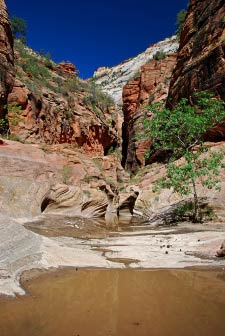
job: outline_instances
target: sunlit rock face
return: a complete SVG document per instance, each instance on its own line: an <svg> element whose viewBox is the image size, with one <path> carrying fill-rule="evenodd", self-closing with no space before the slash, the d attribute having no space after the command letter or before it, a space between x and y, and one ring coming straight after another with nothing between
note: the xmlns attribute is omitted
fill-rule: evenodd
<svg viewBox="0 0 225 336"><path fill-rule="evenodd" d="M148 63L158 51L162 51L168 54L176 52L178 48L178 44L177 40L175 36L173 36L150 46L144 52L117 65L112 67L102 67L97 70L94 74L94 78L96 83L107 93L111 96L118 105L122 105L122 90L124 85L138 74L140 70L140 67Z"/></svg>
<svg viewBox="0 0 225 336"><path fill-rule="evenodd" d="M24 144L9 140L5 140L1 146L0 167L1 165L0 182L0 213L8 216L20 218L30 218L48 212L73 216L90 217L100 217L105 215L107 207L114 196L114 192L119 184L127 183L127 177L122 168L119 159L113 154L105 156L95 156L89 155L83 151L75 150L71 145L68 149L64 144L52 145ZM125 195L116 206L123 206L126 199L132 195ZM110 197L106 197L110 193Z"/></svg>
<svg viewBox="0 0 225 336"><path fill-rule="evenodd" d="M17 74L12 91L8 96L8 112L10 132L13 137L23 142L53 144L68 143L85 150L85 152L96 154L107 154L108 149L117 147L118 141L118 114L113 103L106 106L100 106L101 102L96 101L95 104L90 101L90 84L77 78L76 67L70 63L62 63L56 64L52 62L50 68L45 66L44 59L42 58L32 50L16 41L15 44L15 54ZM33 58L40 71L45 71L48 76L40 78L38 78L24 68L26 60L25 56Z"/></svg>
<svg viewBox="0 0 225 336"><path fill-rule="evenodd" d="M131 172L135 172L139 166L143 165L145 160L144 155L150 144L150 139L139 140L137 136L143 134L143 117L151 118L151 116L146 109L146 104L160 102L164 103L167 97L170 80L176 61L176 54L165 55L164 60L152 60L140 68L140 76L128 82L123 89L123 111L124 115L123 134L123 166Z"/></svg>
<svg viewBox="0 0 225 336"><path fill-rule="evenodd" d="M181 36L178 54L177 64L174 70L171 82L167 103L170 107L178 102L180 98L192 95L195 90L199 91L206 90L213 92L225 101L225 9L224 0L206 0L202 1L196 0L191 0Z"/></svg>
<svg viewBox="0 0 225 336"><path fill-rule="evenodd" d="M14 63L13 46L13 42L11 30L6 5L4 0L0 0L0 117L4 116L6 112L4 107L7 101L7 97L12 88L14 79Z"/></svg>

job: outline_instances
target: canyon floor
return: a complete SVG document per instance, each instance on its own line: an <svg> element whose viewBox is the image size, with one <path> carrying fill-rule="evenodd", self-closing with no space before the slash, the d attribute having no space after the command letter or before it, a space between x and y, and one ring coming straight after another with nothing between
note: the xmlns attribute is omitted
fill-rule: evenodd
<svg viewBox="0 0 225 336"><path fill-rule="evenodd" d="M167 225L159 225L158 217L163 211L171 208L171 204L176 204L180 200L172 193L167 191L155 196L151 190L155 176L161 175L162 166L145 167L142 180L130 179L122 168L118 159L113 155L99 157L87 156L84 152L63 146L49 147L39 145L25 144L2 139L0 161L1 166L0 187L0 293L9 296L25 293L20 283L21 276L25 271L38 270L48 270L64 267L87 268L128 268L135 269L202 267L214 266L225 267L225 259L216 257L216 252L225 239L224 200L224 186L219 193L209 193L208 199L217 211L218 217L202 224L193 224L189 222L179 223L175 226ZM119 191L120 203L113 204L118 195L111 190L116 185ZM132 206L136 217L128 211Z"/></svg>
<svg viewBox="0 0 225 336"><path fill-rule="evenodd" d="M42 215L30 221L15 220L2 216L0 218L0 255L1 259L0 266L0 293L6 295L26 294L20 283L21 276L26 270L26 279L33 275L35 270L41 271L64 267L89 268L125 268L140 269L165 268L170 269L190 267L225 267L225 258L216 258L215 253L220 246L221 240L225 239L225 223L210 222L202 224L180 223L176 226L164 227L154 227L134 218L125 218L112 227L106 228L103 220L89 220L62 216Z"/></svg>

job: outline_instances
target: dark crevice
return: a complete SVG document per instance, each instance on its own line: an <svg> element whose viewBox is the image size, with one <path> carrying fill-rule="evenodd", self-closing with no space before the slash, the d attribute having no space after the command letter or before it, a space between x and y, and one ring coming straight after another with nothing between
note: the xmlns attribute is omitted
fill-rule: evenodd
<svg viewBox="0 0 225 336"><path fill-rule="evenodd" d="M129 139L127 132L127 126L124 121L122 128L122 159L121 164L124 169L125 167L127 158L127 154Z"/></svg>
<svg viewBox="0 0 225 336"><path fill-rule="evenodd" d="M42 201L41 208L41 212L44 212L49 205L53 203L53 200L52 200L47 197Z"/></svg>
<svg viewBox="0 0 225 336"><path fill-rule="evenodd" d="M114 152L118 146L118 142L116 141L114 142L108 146L104 148L104 156L108 155L109 153L110 155L110 151L113 151Z"/></svg>

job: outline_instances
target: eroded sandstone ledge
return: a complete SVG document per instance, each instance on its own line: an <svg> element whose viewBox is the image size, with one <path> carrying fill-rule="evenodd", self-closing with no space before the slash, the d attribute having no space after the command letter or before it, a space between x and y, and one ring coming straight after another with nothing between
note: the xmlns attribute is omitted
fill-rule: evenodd
<svg viewBox="0 0 225 336"><path fill-rule="evenodd" d="M14 73L15 75L14 63L13 42L12 35L6 5L4 0L0 0L0 118L4 117L6 112L5 105L7 102L7 98L9 93L12 89L14 80Z"/></svg>

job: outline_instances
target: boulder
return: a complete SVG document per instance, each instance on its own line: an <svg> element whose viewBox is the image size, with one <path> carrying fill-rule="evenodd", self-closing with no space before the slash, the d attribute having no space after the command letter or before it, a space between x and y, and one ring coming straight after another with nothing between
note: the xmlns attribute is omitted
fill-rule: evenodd
<svg viewBox="0 0 225 336"><path fill-rule="evenodd" d="M221 245L220 249L216 252L217 257L225 257L225 240L224 240Z"/></svg>

